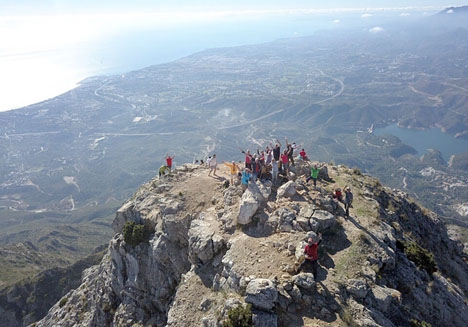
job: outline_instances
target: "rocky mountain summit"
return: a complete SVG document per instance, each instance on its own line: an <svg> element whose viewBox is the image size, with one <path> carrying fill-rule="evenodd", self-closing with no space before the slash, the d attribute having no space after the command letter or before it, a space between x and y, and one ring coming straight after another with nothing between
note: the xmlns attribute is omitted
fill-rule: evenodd
<svg viewBox="0 0 468 327"><path fill-rule="evenodd" d="M155 178L142 186L117 212L113 225L115 234L101 263L88 269L83 273L81 286L67 294L51 308L47 316L32 325L36 327L57 326L241 326L304 326L466 326L468 322L468 272L467 257L461 244L449 238L445 227L435 214L419 206L405 193L382 186L376 179L344 166L323 165L317 189L305 181L311 163L305 162L292 167L292 174L279 187L268 181L251 182L243 193L241 185L229 186L225 177L228 173L222 169L219 177L209 177L207 167L189 164L181 166L164 178ZM317 279L309 271L295 272L303 256L303 248L308 237L315 237L319 233L324 234L319 249L319 269ZM355 195L349 218L345 216L342 207L334 210L330 201L331 190L349 185Z"/></svg>

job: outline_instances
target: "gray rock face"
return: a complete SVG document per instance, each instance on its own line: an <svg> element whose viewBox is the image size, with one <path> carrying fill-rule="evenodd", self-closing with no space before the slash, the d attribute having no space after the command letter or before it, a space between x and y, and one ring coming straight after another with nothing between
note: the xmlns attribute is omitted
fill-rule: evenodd
<svg viewBox="0 0 468 327"><path fill-rule="evenodd" d="M375 307L384 314L389 310L392 303L401 300L401 293L397 290L385 287L374 286L371 291L375 299Z"/></svg>
<svg viewBox="0 0 468 327"><path fill-rule="evenodd" d="M251 223L252 218L260 207L260 202L253 192L248 188L242 196L240 205L239 209L239 213L237 221L239 224L244 225Z"/></svg>
<svg viewBox="0 0 468 327"><path fill-rule="evenodd" d="M292 231L294 227L294 223L296 219L296 215L294 212L287 208L282 208L278 210L276 214L278 215L279 219L278 226L278 230L282 232L290 232Z"/></svg>
<svg viewBox="0 0 468 327"><path fill-rule="evenodd" d="M141 224L141 218L139 212L135 210L133 202L129 201L130 202L125 203L117 212L114 220L112 224L113 229L115 233L119 233L122 231L124 224L128 221L132 221L138 224Z"/></svg>
<svg viewBox="0 0 468 327"><path fill-rule="evenodd" d="M312 273L301 273L301 274L294 276L293 276L292 280L294 284L301 288L306 289L313 289L315 286L315 280Z"/></svg>
<svg viewBox="0 0 468 327"><path fill-rule="evenodd" d="M352 279L350 280L349 280L347 285L346 287L347 291L358 299L360 299L365 298L369 290L367 285L365 281L363 280L356 279Z"/></svg>
<svg viewBox="0 0 468 327"><path fill-rule="evenodd" d="M245 300L247 303L251 303L255 307L260 309L269 310L273 308L278 298L278 292L271 280L265 279L253 279L247 286Z"/></svg>
<svg viewBox="0 0 468 327"><path fill-rule="evenodd" d="M108 252L100 264L84 271L81 287L65 295L35 327L53 326L168 326L172 327L199 326L213 327L222 325L230 310L252 304L254 326L294 326L304 322L303 317L313 315L318 325L328 326L330 321L345 325L339 313L346 312L348 320L360 326L406 326L410 318L436 325L464 326L468 320L467 294L468 290L468 270L458 246L447 237L442 223L430 215L426 215L406 197L394 196L371 180L359 175L346 175L346 167L334 168L353 185L362 185L363 193L355 192L355 205L372 213L367 217L361 216L344 221L327 210L327 192L317 191L310 195L302 191L297 192L293 182L287 183L276 200L271 199L270 186L253 184L242 194L241 188L230 187L219 192L223 197L211 194L188 208L185 198L171 191L170 180L147 184L117 212L113 226L117 233L109 244ZM303 260L306 238L316 238L320 231L323 235L319 256L321 282L316 282L310 273L294 274L294 267ZM430 273L418 266L413 257L401 249L403 242L414 241L406 235L416 239L418 244L432 252L441 268L437 273ZM136 246L127 245L120 231L127 220L143 224L151 236ZM394 213L386 210L391 200ZM11 320L11 312L4 310L5 317ZM178 177L182 184L184 175L179 173Z"/></svg>
<svg viewBox="0 0 468 327"><path fill-rule="evenodd" d="M189 258L191 263L195 265L208 263L211 260L224 248L226 244L224 238L220 235L216 234L210 227L210 223L203 220L198 219L193 221L189 233Z"/></svg>
<svg viewBox="0 0 468 327"><path fill-rule="evenodd" d="M149 243L142 243L134 248L125 244L121 234L117 234L111 241L109 247L109 252L100 265L87 270L83 277L83 282L81 287L65 296L66 301L64 305L56 304L42 321L38 322L36 326L50 326L50 320L61 321L60 326L108 326L110 322L115 325L124 326L128 325L128 321L140 321L146 324L161 325L165 320L171 299L183 273L189 270L190 264L188 258L187 248L180 247L181 241L179 236L175 235L173 240L169 234L162 233L157 237L153 238ZM119 213L119 217L129 217L134 216L133 206L124 205ZM175 230L173 217L168 225L168 231ZM188 222L181 218L179 228L183 230ZM114 312L110 320L109 312ZM94 293L90 298L89 292Z"/></svg>
<svg viewBox="0 0 468 327"><path fill-rule="evenodd" d="M327 211L323 210L315 210L310 220L310 223L312 227L312 230L316 231L321 230L326 230L326 229L331 227L336 224L336 217L331 213Z"/></svg>
<svg viewBox="0 0 468 327"><path fill-rule="evenodd" d="M278 198L287 197L292 197L297 193L296 188L296 183L292 181L290 181L286 183L278 188L277 195Z"/></svg>
<svg viewBox="0 0 468 327"><path fill-rule="evenodd" d="M278 325L278 318L276 314L264 312L262 311L254 311L252 316L252 320L253 326L258 327L277 327Z"/></svg>
<svg viewBox="0 0 468 327"><path fill-rule="evenodd" d="M260 187L255 183L249 183L248 187L243 194L240 202L239 211L237 222L242 225L248 224L252 222L252 218L258 210L266 200L265 196L269 196L269 188L263 185Z"/></svg>

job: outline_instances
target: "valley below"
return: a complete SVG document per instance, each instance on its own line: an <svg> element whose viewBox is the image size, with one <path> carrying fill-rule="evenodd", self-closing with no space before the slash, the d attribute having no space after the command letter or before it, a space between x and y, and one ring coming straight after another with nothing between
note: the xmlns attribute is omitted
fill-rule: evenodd
<svg viewBox="0 0 468 327"><path fill-rule="evenodd" d="M142 184L155 176L167 153L175 154L175 166L206 158L216 152L219 161L244 160L239 148L255 151L280 140L284 149L285 138L302 146L313 161L341 164L379 178L382 184L402 190L439 215L452 227L454 236L467 242L468 204L468 152L455 154L446 161L438 148L422 154L392 134L378 135L371 130L393 124L406 128L425 130L436 127L451 136L466 139L468 132L468 32L466 27L446 25L435 32L424 24L376 34L363 30L345 33L323 32L309 37L280 40L265 44L207 50L172 62L114 76L99 76L86 79L75 89L55 98L17 110L0 113L0 252L0 287L9 285L51 266L65 266L100 250L112 236L111 223L116 211Z"/></svg>

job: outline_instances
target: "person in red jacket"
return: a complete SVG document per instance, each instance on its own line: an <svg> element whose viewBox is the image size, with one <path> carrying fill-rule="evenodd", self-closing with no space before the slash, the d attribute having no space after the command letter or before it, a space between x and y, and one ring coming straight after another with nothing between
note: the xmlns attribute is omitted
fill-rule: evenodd
<svg viewBox="0 0 468 327"><path fill-rule="evenodd" d="M252 160L253 156L250 152L250 150L245 151L240 148L241 152L241 153L245 154L245 168L252 170Z"/></svg>
<svg viewBox="0 0 468 327"><path fill-rule="evenodd" d="M322 235L320 232L318 235L318 239L315 243L313 239L314 238L309 238L307 244L304 249L305 259L301 265L299 267L297 271L298 273L302 271L306 266L311 266L313 275L314 276L314 280L317 280L318 264L318 247L320 244L322 239Z"/></svg>
<svg viewBox="0 0 468 327"><path fill-rule="evenodd" d="M172 157L167 153L166 154L166 158L165 156L166 161L166 165L169 169L169 172L171 172L172 168L172 162L175 157L175 153Z"/></svg>

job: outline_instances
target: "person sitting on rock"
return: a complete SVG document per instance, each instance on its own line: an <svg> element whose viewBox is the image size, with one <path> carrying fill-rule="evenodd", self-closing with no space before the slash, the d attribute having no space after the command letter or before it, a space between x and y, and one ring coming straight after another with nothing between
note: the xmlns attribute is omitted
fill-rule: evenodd
<svg viewBox="0 0 468 327"><path fill-rule="evenodd" d="M256 165L255 166L255 170L254 175L256 176L255 180L257 179L261 180L263 176L264 170L264 165L263 161L259 158L258 157L255 161Z"/></svg>
<svg viewBox="0 0 468 327"><path fill-rule="evenodd" d="M333 194L333 197L337 199L340 202L344 204L343 195L341 189L342 188L336 188Z"/></svg>
<svg viewBox="0 0 468 327"><path fill-rule="evenodd" d="M338 209L339 205L338 206L338 201L342 203L344 203L343 197L342 193L341 188L336 188L332 194L330 196L330 203L334 211L335 214Z"/></svg>
<svg viewBox="0 0 468 327"><path fill-rule="evenodd" d="M305 259L299 267L297 271L298 273L302 271L306 266L310 266L312 268L312 272L314 277L314 280L317 280L318 266L318 247L320 244L322 239L322 235L320 232L318 235L318 239L315 243L313 239L314 238L309 238L307 244L304 249Z"/></svg>
<svg viewBox="0 0 468 327"><path fill-rule="evenodd" d="M299 159L304 161L308 161L309 160L307 155L304 149L302 149L299 153Z"/></svg>
<svg viewBox="0 0 468 327"><path fill-rule="evenodd" d="M162 165L159 169L159 177L163 176L170 173L170 168L165 165Z"/></svg>

